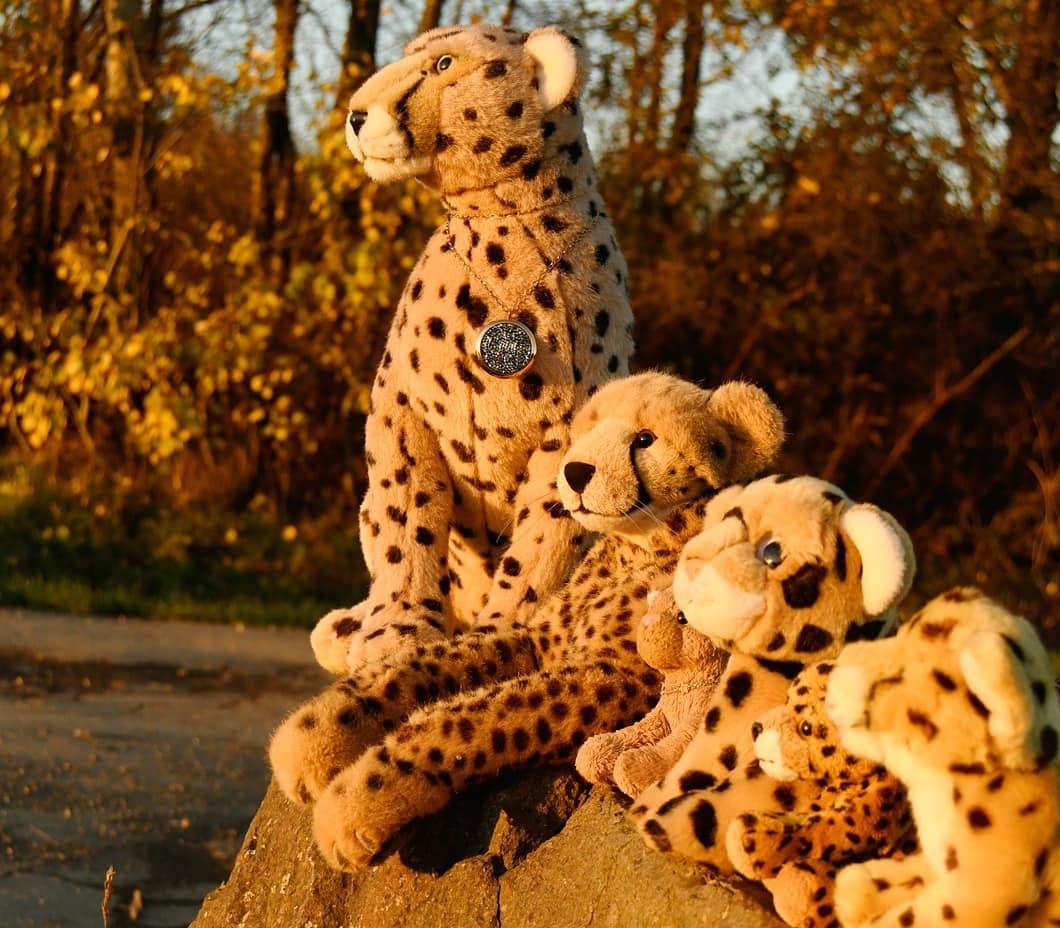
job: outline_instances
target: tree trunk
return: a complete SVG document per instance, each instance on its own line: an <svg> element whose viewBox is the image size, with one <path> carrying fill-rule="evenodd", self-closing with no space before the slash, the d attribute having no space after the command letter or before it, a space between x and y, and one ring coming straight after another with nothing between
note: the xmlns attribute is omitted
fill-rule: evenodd
<svg viewBox="0 0 1060 928"><path fill-rule="evenodd" d="M132 285L135 275L134 260L137 250L130 240L134 231L141 170L142 138L142 104L139 97L141 82L138 61L130 30L132 22L139 14L138 3L133 0L103 0L102 7L106 36L105 64L106 84L106 107L111 133L111 186L110 243L113 271L111 282L116 292L127 292Z"/></svg>
<svg viewBox="0 0 1060 928"><path fill-rule="evenodd" d="M685 29L682 45L682 66L679 101L676 110L671 136L671 152L675 154L685 153L689 149L695 128L695 114L699 97L700 65L705 41L703 0L686 0Z"/></svg>
<svg viewBox="0 0 1060 928"><path fill-rule="evenodd" d="M443 0L426 0L423 12L417 33L421 34L432 29L436 28L440 25Z"/></svg>
<svg viewBox="0 0 1060 928"><path fill-rule="evenodd" d="M1006 120L1010 134L1006 150L1006 163L1002 183L1002 214L1033 212L1044 215L1054 214L1058 204L1057 177L1050 165L1051 140L1058 121L1056 95L1060 71L1060 0L1029 0L1024 9L1017 57L1010 71L1005 73L1008 108Z"/></svg>
<svg viewBox="0 0 1060 928"><path fill-rule="evenodd" d="M269 264L274 281L279 284L285 280L290 266L290 244L287 228L293 203L295 153L289 125L288 93L294 54L294 40L298 16L298 0L275 0L274 71L268 82L264 105L264 119L258 182L256 235Z"/></svg>
<svg viewBox="0 0 1060 928"><path fill-rule="evenodd" d="M379 23L381 0L349 0L349 17L341 64L336 104L338 111L345 115L350 94L375 70L375 53Z"/></svg>

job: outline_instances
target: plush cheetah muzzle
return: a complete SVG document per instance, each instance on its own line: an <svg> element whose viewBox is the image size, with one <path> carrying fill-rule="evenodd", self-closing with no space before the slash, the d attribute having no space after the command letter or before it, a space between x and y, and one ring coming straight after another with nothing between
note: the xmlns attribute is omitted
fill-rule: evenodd
<svg viewBox="0 0 1060 928"><path fill-rule="evenodd" d="M382 105L374 104L366 111L351 110L347 120L346 129L347 144L357 160L363 163L369 176L381 183L422 175L430 170L431 161L430 157L415 154L396 119Z"/></svg>

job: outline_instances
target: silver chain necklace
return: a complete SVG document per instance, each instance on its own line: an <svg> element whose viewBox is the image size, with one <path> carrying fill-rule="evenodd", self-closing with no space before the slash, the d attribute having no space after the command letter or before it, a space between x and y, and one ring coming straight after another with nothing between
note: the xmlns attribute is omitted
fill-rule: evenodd
<svg viewBox="0 0 1060 928"><path fill-rule="evenodd" d="M455 234L451 231L451 216L446 219L444 232L447 244L468 272L506 314L506 318L485 324L477 336L474 348L475 355L489 374L504 379L522 374L532 366L538 350L536 337L530 328L513 317L517 311L541 283L594 227L599 217L595 217L554 259L546 260L545 267L513 304L507 304L457 249ZM492 219L499 217L483 216L474 218Z"/></svg>

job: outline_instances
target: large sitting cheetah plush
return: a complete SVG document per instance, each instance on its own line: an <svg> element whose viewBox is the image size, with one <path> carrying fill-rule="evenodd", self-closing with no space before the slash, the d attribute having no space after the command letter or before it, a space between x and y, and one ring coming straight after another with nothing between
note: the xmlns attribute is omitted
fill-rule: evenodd
<svg viewBox="0 0 1060 928"><path fill-rule="evenodd" d="M935 599L890 640L853 645L841 654L828 688L827 708L849 750L886 765L907 787L922 852L902 859L881 859L854 864L838 872L835 907L844 926L992 928L1060 925L1060 767L1057 754L1060 711L1048 658L1032 626L971 588L960 588Z"/></svg>
<svg viewBox="0 0 1060 928"><path fill-rule="evenodd" d="M709 392L667 375L648 372L606 385L574 418L572 447L564 457L558 481L563 504L585 528L602 533L565 587L544 602L527 624L494 629L479 626L449 642L418 646L406 661L394 656L341 683L294 713L276 733L269 751L280 787L295 801L315 801L315 835L325 858L339 868L365 865L389 837L410 820L442 808L454 792L512 766L569 761L588 736L629 724L649 710L658 693L659 676L638 658L633 629L645 611L648 589L668 582L684 542L699 529L707 500L720 488L769 464L783 438L782 417L762 391L748 384L730 383Z"/></svg>
<svg viewBox="0 0 1060 928"><path fill-rule="evenodd" d="M893 621L895 605L908 591L915 567L910 539L892 517L871 505L853 503L835 485L807 477L767 477L742 488L730 488L710 503L704 530L687 544L675 575L673 593L691 625L731 653L702 727L667 776L640 794L630 812L649 844L732 872L725 844L728 825L746 810L789 812L806 808L816 798L816 786L806 782L779 783L763 775L753 750L753 725L765 712L784 703L789 684L807 662L834 657L845 640L878 634Z"/></svg>
<svg viewBox="0 0 1060 928"><path fill-rule="evenodd" d="M834 909L833 889L836 870L845 863L885 855L909 842L915 846L910 810L901 783L877 762L855 757L841 748L837 731L825 710L825 691L834 665L828 661L810 665L790 684L785 705L761 719L762 730L755 740L755 750L764 774L779 782L806 781L817 789L807 808L790 812L744 812L728 826L727 851L738 873L763 882L772 894L776 911L790 925L800 928L840 928Z"/></svg>
<svg viewBox="0 0 1060 928"><path fill-rule="evenodd" d="M677 760L702 723L717 683L728 659L727 653L691 627L677 606L671 588L649 594L648 611L642 620L637 633L637 651L646 663L664 675L658 702L648 715L633 725L615 732L606 732L589 738L576 755L576 769L589 782L613 784L626 795L633 797L664 774Z"/></svg>
<svg viewBox="0 0 1060 928"><path fill-rule="evenodd" d="M584 77L578 42L551 27L524 34L509 29L474 26L434 30L411 42L403 58L377 72L352 96L347 129L348 144L371 176L381 181L415 177L441 192L449 218L433 235L412 272L396 313L373 388L365 439L369 486L361 510L360 539L372 580L367 600L351 609L334 610L320 621L311 638L318 661L338 674L417 640L430 640L481 621L525 619L565 578L583 552L580 527L565 513L556 493L556 471L567 448L573 412L603 383L627 372L633 346L626 268L596 185L577 98ZM488 371L476 347L487 326L510 319L533 334L537 353L527 370L498 377ZM486 340L509 359L505 339Z"/></svg>

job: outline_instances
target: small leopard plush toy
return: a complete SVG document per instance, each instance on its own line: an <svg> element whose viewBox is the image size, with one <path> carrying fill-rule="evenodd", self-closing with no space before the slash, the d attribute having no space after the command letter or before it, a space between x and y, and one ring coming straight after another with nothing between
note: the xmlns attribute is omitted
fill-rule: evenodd
<svg viewBox="0 0 1060 928"><path fill-rule="evenodd" d="M825 692L834 663L822 662L807 666L790 685L785 704L760 719L761 732L755 738L755 750L764 773L779 782L804 781L817 789L806 808L789 812L744 812L728 826L727 851L738 873L762 882L771 893L777 913L790 925L799 928L840 928L834 909L833 889L836 870L845 863L889 854L899 848L908 851L916 847L910 810L901 783L879 763L855 757L840 747L838 734L825 709Z"/></svg>
<svg viewBox="0 0 1060 928"><path fill-rule="evenodd" d="M900 859L884 858L853 864L839 871L835 888L836 912L845 928L917 926L971 928L1034 928L1060 924L1060 763L1057 758L1060 709L1048 656L1030 622L1015 616L973 588L958 588L933 600L891 639L852 645L840 655L827 691L827 709L847 750L888 767L907 787L922 852Z"/></svg>
<svg viewBox="0 0 1060 928"><path fill-rule="evenodd" d="M630 812L648 844L733 872L725 846L729 824L746 810L792 812L807 808L818 792L814 783L778 783L763 774L753 748L755 722L767 711L783 704L791 681L807 663L835 657L845 641L879 634L893 623L895 606L909 590L915 566L909 537L890 515L871 505L851 502L839 488L817 478L776 476L726 490L711 502L703 530L685 546L674 578L674 595L690 625L731 653L702 726L672 769L638 796Z"/></svg>
<svg viewBox="0 0 1060 928"><path fill-rule="evenodd" d="M626 728L593 736L580 749L576 758L577 771L590 782L613 784L628 796L634 797L672 767L703 721L719 678L729 655L690 626L674 600L671 588L649 594L648 609L637 631L637 651L646 663L664 675L658 703L642 720Z"/></svg>
<svg viewBox="0 0 1060 928"><path fill-rule="evenodd" d="M559 499L555 478L575 412L603 383L627 373L633 347L627 271L596 183L578 101L585 70L579 41L552 27L525 34L511 29L477 25L432 30L408 44L403 58L377 72L352 96L347 127L348 145L371 177L382 182L415 177L441 194L449 216L425 246L398 305L374 384L365 435L368 487L360 512L360 540L372 583L366 600L352 608L333 610L320 620L311 639L318 662L339 674L409 645L443 638L460 628L525 619L563 581L582 554L582 528L567 515Z"/></svg>
<svg viewBox="0 0 1060 928"><path fill-rule="evenodd" d="M269 751L278 784L294 802L315 801L314 832L324 857L336 868L353 869L365 866L391 836L412 819L441 809L454 793L506 769L538 763L567 763L589 736L630 724L649 710L658 696L659 676L638 657L633 630L646 609L648 590L668 583L684 543L700 528L707 501L722 488L769 465L783 440L783 417L759 388L733 381L710 392L665 374L645 373L607 384L578 414L572 428L573 442L559 469L561 503L585 529L601 534L564 588L545 601L526 624L475 628L449 641L423 645L359 671L295 712L276 732Z"/></svg>

